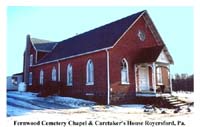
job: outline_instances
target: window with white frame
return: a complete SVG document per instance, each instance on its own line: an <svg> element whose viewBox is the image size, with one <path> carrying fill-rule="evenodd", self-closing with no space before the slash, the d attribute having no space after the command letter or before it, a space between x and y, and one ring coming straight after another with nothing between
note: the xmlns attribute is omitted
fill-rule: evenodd
<svg viewBox="0 0 200 127"><path fill-rule="evenodd" d="M124 58L121 62L121 83L124 84L129 84L129 80L128 67L128 63L126 59Z"/></svg>
<svg viewBox="0 0 200 127"><path fill-rule="evenodd" d="M52 81L56 81L57 79L57 73L56 75L57 72L55 66L52 68Z"/></svg>
<svg viewBox="0 0 200 127"><path fill-rule="evenodd" d="M94 66L92 60L88 60L86 67L86 84L89 85L93 85L94 83Z"/></svg>
<svg viewBox="0 0 200 127"><path fill-rule="evenodd" d="M68 86L72 86L73 79L72 72L72 65L70 64L68 64L67 69L67 84Z"/></svg>
<svg viewBox="0 0 200 127"><path fill-rule="evenodd" d="M39 79L40 83L39 81L40 85L42 85L44 84L44 71L42 70L40 70L40 81Z"/></svg>
<svg viewBox="0 0 200 127"><path fill-rule="evenodd" d="M162 79L162 74L161 67L159 67L155 70L157 70L157 81L158 85L162 85L163 84Z"/></svg>
<svg viewBox="0 0 200 127"><path fill-rule="evenodd" d="M32 66L33 64L33 54L31 54L30 57L30 61L29 65Z"/></svg>
<svg viewBox="0 0 200 127"><path fill-rule="evenodd" d="M32 72L29 72L29 85L32 85Z"/></svg>

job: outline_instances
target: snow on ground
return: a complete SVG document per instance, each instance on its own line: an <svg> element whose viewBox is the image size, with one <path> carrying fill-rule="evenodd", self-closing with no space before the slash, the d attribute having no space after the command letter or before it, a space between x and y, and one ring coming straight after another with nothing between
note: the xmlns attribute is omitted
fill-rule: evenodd
<svg viewBox="0 0 200 127"><path fill-rule="evenodd" d="M168 122L175 121L176 124L179 121L183 121L186 125L189 125L193 118L193 108L191 107L192 112L182 111L174 114L173 109L166 109L162 108L160 109L156 108L156 111L144 112L144 105L140 104L136 104L118 105L120 106L113 105L109 106L103 105L98 105L94 102L81 99L70 98L68 97L52 96L45 98L41 97L37 97L35 93L25 92L8 92L7 95L8 99L7 100L7 112L8 116L7 119L8 127L15 127L14 123L31 121L32 122L40 122L40 126L43 121L50 122L67 122L66 125L58 125L61 127L66 127L70 126L77 127L85 127L89 121L98 122L118 122L122 125L127 125L127 121L137 122L154 121L166 121ZM164 110L166 113L162 114L161 112ZM45 126L52 127L49 125L44 125L41 127ZM74 121L71 124L70 121ZM186 126L184 127L190 127Z"/></svg>
<svg viewBox="0 0 200 127"><path fill-rule="evenodd" d="M67 97L55 96L49 96L51 97L47 97L47 101L50 102L52 102L62 104L67 105L71 107L77 108L81 106L88 106L95 105L95 102L90 101L81 99L75 99L71 97Z"/></svg>
<svg viewBox="0 0 200 127"><path fill-rule="evenodd" d="M172 95L176 96L183 97L193 98L194 94L193 92L189 92L188 90L188 92L182 91L176 91L178 92L173 91L172 94Z"/></svg>
<svg viewBox="0 0 200 127"><path fill-rule="evenodd" d="M15 106L7 105L7 114L14 116L16 115L19 116L25 114L23 113L28 112L31 110L27 109L21 108Z"/></svg>
<svg viewBox="0 0 200 127"><path fill-rule="evenodd" d="M37 110L50 109L56 109L77 108L86 106L90 106L95 105L95 102L85 100L81 99L77 99L69 97L52 96L46 97L37 97L37 93L25 92L11 91L7 93L7 115L10 116L17 116L19 111L20 111L19 115L21 115L24 108L24 111L25 115L27 111ZM14 107L19 108L13 111Z"/></svg>
<svg viewBox="0 0 200 127"><path fill-rule="evenodd" d="M37 93L27 92L11 91L8 91L7 94L7 96L12 96L21 98L26 99L35 99L37 95Z"/></svg>
<svg viewBox="0 0 200 127"><path fill-rule="evenodd" d="M173 97L174 96L177 96L178 98L187 102L194 102L194 93L192 92L178 91L176 92L172 92Z"/></svg>

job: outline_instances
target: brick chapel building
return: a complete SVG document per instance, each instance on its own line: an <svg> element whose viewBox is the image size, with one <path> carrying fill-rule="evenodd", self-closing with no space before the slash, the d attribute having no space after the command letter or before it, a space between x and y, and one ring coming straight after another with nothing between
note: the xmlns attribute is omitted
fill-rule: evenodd
<svg viewBox="0 0 200 127"><path fill-rule="evenodd" d="M103 104L108 104L123 103L131 100L138 96L145 96L147 95L156 96L158 92L166 93L170 93L172 88L170 80L170 64L173 64L173 60L156 28L151 19L147 11L142 11L121 19L86 32L59 42L54 42L33 38L27 35L26 42L26 48L24 54L24 61L23 76L24 81L28 86L28 91L42 92L44 95L57 94L63 96L67 96L81 98L85 98L90 100L94 100Z"/></svg>

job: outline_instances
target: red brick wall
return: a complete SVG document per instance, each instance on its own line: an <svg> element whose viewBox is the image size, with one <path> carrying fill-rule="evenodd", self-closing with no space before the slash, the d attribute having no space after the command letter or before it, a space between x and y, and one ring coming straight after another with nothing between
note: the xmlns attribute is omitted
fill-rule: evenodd
<svg viewBox="0 0 200 127"><path fill-rule="evenodd" d="M57 83L60 88L59 94L63 95L64 96L72 96L82 98L88 98L102 103L106 103L107 99L107 73L106 68L107 70L106 63L106 53L105 51L101 51L94 54L86 55L79 57L69 59L60 61L61 73L60 77L61 81ZM46 83L51 83L51 71L54 65L56 68L58 73L58 62L54 62L54 63L45 64L40 66L34 67L33 77L34 79L34 85L38 87L39 83L39 74L41 69L43 69L44 73L45 85L50 85ZM93 62L94 66L94 85L86 85L86 66L87 62L90 58ZM72 86L68 86L66 85L67 79L67 66L70 62L73 68L73 84ZM92 93L95 95L93 96L86 96L86 93ZM57 78L58 80L58 76L57 74Z"/></svg>
<svg viewBox="0 0 200 127"><path fill-rule="evenodd" d="M135 58L137 53L141 48L148 47L152 47L157 45L157 44L150 30L145 23L144 19L142 18L141 17L120 40L114 48L110 50L110 74L112 93L112 99L111 97L112 103L116 103L120 101L128 102L128 101L132 99L135 94L135 72L134 68L135 62ZM122 85L121 82L121 62L123 58L127 58L126 59L128 63L129 71L129 80L130 84L128 85ZM138 30L141 30L145 32L146 36L146 38L144 42L141 42L137 36Z"/></svg>
<svg viewBox="0 0 200 127"><path fill-rule="evenodd" d="M168 73L168 69L164 67L161 67L162 75L163 84L165 85L165 92L169 92L170 88L170 83Z"/></svg>

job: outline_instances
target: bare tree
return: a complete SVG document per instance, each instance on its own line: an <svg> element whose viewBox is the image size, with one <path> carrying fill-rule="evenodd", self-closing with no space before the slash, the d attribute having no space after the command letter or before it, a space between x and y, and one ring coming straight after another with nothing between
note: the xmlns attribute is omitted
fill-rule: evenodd
<svg viewBox="0 0 200 127"><path fill-rule="evenodd" d="M175 78L173 79L172 80L172 87L173 91L194 91L194 86L193 79L194 81L193 75L188 76L188 74L184 73L182 74L175 74Z"/></svg>

